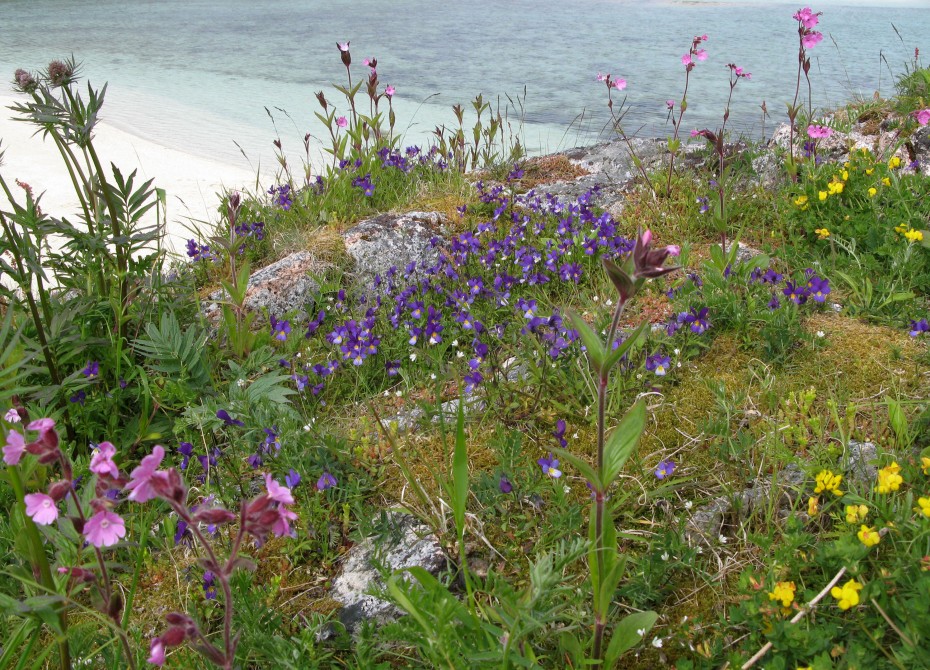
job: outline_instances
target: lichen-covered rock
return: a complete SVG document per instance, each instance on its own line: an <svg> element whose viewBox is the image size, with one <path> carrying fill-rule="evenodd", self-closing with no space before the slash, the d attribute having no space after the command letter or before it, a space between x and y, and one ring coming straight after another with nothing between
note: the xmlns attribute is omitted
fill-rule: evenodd
<svg viewBox="0 0 930 670"><path fill-rule="evenodd" d="M393 571L411 567L420 567L437 576L447 565L446 556L438 539L430 530L411 515L392 512L389 517L392 528L380 538L368 538L351 548L346 556L342 572L333 582L330 597L343 605L339 615L340 620L350 633L354 633L363 621L381 624L397 619L403 613L390 603L369 593L386 587L377 566Z"/></svg>
<svg viewBox="0 0 930 670"><path fill-rule="evenodd" d="M403 272L408 263L415 262L417 271L438 261L440 252L439 243L444 239L443 216L437 212L410 212L403 214L382 214L362 222L343 233L346 252L354 259L356 272L360 279L367 283L377 274L384 276L393 265L399 272Z"/></svg>
<svg viewBox="0 0 930 670"><path fill-rule="evenodd" d="M754 258L763 254L763 252L747 245L741 242L737 242L736 259L736 263L746 263ZM724 249L725 253L730 253L731 249L729 241Z"/></svg>
<svg viewBox="0 0 930 670"><path fill-rule="evenodd" d="M249 310L260 313L266 310L269 315L281 317L290 312L302 313L313 304L314 295L319 291L319 285L311 275L323 272L328 265L317 260L310 251L300 251L285 257L257 271L250 276L244 306ZM227 298L225 291L221 289L210 295L211 302L204 307L204 313L210 320L218 318L221 312L218 302Z"/></svg>
<svg viewBox="0 0 930 670"><path fill-rule="evenodd" d="M847 481L862 486L871 486L876 480L878 471L877 464L879 455L877 446L871 442L860 442L851 440L848 445L845 465L841 462L840 467L845 469Z"/></svg>
<svg viewBox="0 0 930 670"><path fill-rule="evenodd" d="M732 505L730 499L726 497L720 497L696 510L688 521L685 531L686 537L692 542L700 544L710 544L716 541L721 532L725 518L732 511Z"/></svg>

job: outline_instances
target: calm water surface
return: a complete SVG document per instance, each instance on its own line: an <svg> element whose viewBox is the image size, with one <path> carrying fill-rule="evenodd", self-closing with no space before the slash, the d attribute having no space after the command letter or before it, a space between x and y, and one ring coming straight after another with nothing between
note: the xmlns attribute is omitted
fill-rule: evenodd
<svg viewBox="0 0 930 670"><path fill-rule="evenodd" d="M730 120L735 130L760 134L762 101L771 113L767 128L784 119L785 104L793 95L797 61L797 36L792 14L800 4L759 1L569 0L280 0L259 3L252 0L0 0L0 74L9 81L15 67L39 68L53 58L74 54L93 83L110 82L105 116L116 125L158 143L243 165L239 144L254 164L271 162L275 132L265 108L272 112L285 145L296 151L305 132L322 135L314 93L337 82L344 76L335 42L351 40L356 76L363 76L362 58L377 56L381 82L395 85L399 127L406 129L408 143L425 143L434 126L452 123L451 104L469 102L478 92L507 105L507 96L523 104L525 144L539 153L594 141L607 120L605 88L593 80L598 71L628 79L626 128L644 135L667 135L665 100L680 98L684 78L680 59L694 35L708 33L708 59L693 72L686 128L718 125L727 95L728 63L733 62L753 73L752 81L739 83ZM815 106L825 108L857 96L892 92L894 79L917 48L930 55L930 1L901 2L821 0L813 8L822 11L823 42L811 51Z"/></svg>

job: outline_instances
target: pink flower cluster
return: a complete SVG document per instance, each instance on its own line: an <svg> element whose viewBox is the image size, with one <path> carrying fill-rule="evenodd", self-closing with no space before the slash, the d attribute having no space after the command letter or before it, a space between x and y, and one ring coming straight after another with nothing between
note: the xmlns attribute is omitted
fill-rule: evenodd
<svg viewBox="0 0 930 670"><path fill-rule="evenodd" d="M812 30L818 25L821 12L814 13L808 6L797 11L792 17L797 20L799 25L798 29L802 45L806 49L810 49L817 45L823 38L822 33Z"/></svg>
<svg viewBox="0 0 930 670"><path fill-rule="evenodd" d="M625 89L627 85L627 81L622 78L613 79L610 73L607 74L597 73L596 80L605 83L608 89L613 88L621 91Z"/></svg>
<svg viewBox="0 0 930 670"><path fill-rule="evenodd" d="M812 139L825 139L830 137L833 132L831 128L824 126L812 124L808 126L807 131L808 136Z"/></svg>
<svg viewBox="0 0 930 670"><path fill-rule="evenodd" d="M708 56L706 50L701 48L701 44L708 40L708 34L694 37L689 52L681 57L681 61L689 73L695 66L697 61L705 61Z"/></svg>
<svg viewBox="0 0 930 670"><path fill-rule="evenodd" d="M745 72L743 68L736 65L732 63L728 64L728 66L731 70L734 76L738 79L740 78L751 79L752 74L748 72Z"/></svg>
<svg viewBox="0 0 930 670"><path fill-rule="evenodd" d="M919 110L914 112L914 115L919 125L924 126L928 125L930 122L930 108Z"/></svg>

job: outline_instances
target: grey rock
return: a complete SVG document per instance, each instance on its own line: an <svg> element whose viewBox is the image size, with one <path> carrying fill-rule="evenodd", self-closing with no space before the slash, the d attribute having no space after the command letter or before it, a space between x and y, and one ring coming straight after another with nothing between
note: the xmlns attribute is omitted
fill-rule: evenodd
<svg viewBox="0 0 930 670"><path fill-rule="evenodd" d="M354 260L357 273L361 281L367 283L377 274L384 276L393 265L401 272L410 262L416 262L418 270L433 264L439 259L440 249L431 242L435 238L444 239L443 216L437 212L409 212L404 214L382 214L362 222L346 231L343 235L346 251Z"/></svg>
<svg viewBox="0 0 930 670"><path fill-rule="evenodd" d="M725 518L732 510L732 505L730 499L726 497L718 497L710 503L696 510L688 521L685 531L686 536L690 541L701 544L709 544L716 541L721 532Z"/></svg>
<svg viewBox="0 0 930 670"><path fill-rule="evenodd" d="M785 177L785 173L782 167L782 164L773 151L766 151L753 159L751 163L755 176L754 183L766 188L770 188L779 184Z"/></svg>
<svg viewBox="0 0 930 670"><path fill-rule="evenodd" d="M764 252L737 241L736 260L739 263L745 263L762 254ZM730 245L731 241L727 245L724 249L725 253L729 253L731 249Z"/></svg>
<svg viewBox="0 0 930 670"><path fill-rule="evenodd" d="M427 413L423 408L417 407L412 409L403 411L386 419L385 424L388 428L395 427L398 435L412 431ZM441 404L439 411L432 418L432 423L439 423L441 415L446 422L455 421L457 417L460 399L452 399ZM470 395L465 398L464 411L466 415L484 411L487 406L486 401L476 395Z"/></svg>
<svg viewBox="0 0 930 670"><path fill-rule="evenodd" d="M860 442L851 440L848 445L845 463L839 463L846 473L847 480L858 485L869 486L874 482L877 476L878 469L875 464L879 459L878 447L873 442Z"/></svg>
<svg viewBox="0 0 930 670"><path fill-rule="evenodd" d="M295 311L304 316L306 307L312 306L314 296L319 289L319 284L309 275L322 273L329 266L317 260L310 251L301 251L290 255L257 271L250 276L244 304L247 310L258 312L267 310L268 314L279 317ZM226 291L222 289L210 295L210 300L214 302L208 304L202 309L209 320L218 319L221 313L220 306L216 301L228 299Z"/></svg>
<svg viewBox="0 0 930 670"><path fill-rule="evenodd" d="M378 565L391 572L411 567L420 567L437 576L447 565L447 558L437 537L425 526L409 514L391 513L389 517L392 529L381 538L367 538L350 549L346 556L341 574L334 581L329 596L343 605L339 615L340 620L350 633L354 633L364 621L370 621L376 624L384 624L399 618L403 613L388 601L371 594L385 588Z"/></svg>

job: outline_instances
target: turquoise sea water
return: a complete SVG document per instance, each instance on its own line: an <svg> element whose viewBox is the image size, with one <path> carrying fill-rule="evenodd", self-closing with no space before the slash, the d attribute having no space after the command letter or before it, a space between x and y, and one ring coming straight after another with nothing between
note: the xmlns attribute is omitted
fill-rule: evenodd
<svg viewBox="0 0 930 670"><path fill-rule="evenodd" d="M667 135L665 100L680 99L683 82L681 59L694 35L708 33L708 58L692 74L685 128L718 126L728 91L726 63L734 62L754 74L751 81L738 85L729 122L734 130L760 134L762 100L768 107L767 131L784 119L785 104L793 95L797 62L796 22L790 16L801 4L760 1L574 0L283 0L263 2L252 0L0 0L0 75L9 82L16 67L39 68L53 58L74 54L94 84L110 81L106 117L117 126L165 145L244 166L238 143L253 162L270 163L274 131L264 108L274 112L284 144L295 152L305 131L322 135L314 93L344 79L335 41L350 40L356 76L364 76L363 57L378 57L380 81L395 85L399 127L408 129L408 143L426 143L434 126L453 123L452 103L467 103L479 92L492 99L506 95L523 100L526 145L539 153L594 141L607 120L605 87L594 80L596 72L609 72L628 80L626 129L645 135ZM822 1L812 8L824 12L820 27L826 39L811 51L814 105L824 108L857 96L892 92L894 79L917 48L930 56L930 1Z"/></svg>

